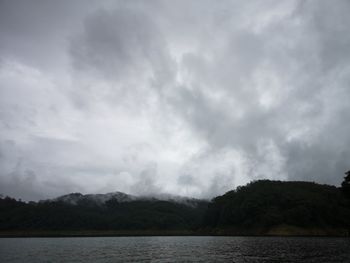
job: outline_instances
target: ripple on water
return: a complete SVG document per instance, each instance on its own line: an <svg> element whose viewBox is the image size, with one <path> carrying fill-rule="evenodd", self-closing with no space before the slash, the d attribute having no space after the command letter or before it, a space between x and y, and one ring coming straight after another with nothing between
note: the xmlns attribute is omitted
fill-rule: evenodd
<svg viewBox="0 0 350 263"><path fill-rule="evenodd" d="M7 262L134 262L238 262L320 262L350 262L350 240L346 238L317 238L275 237L91 237L81 238L0 238L0 262Z"/></svg>

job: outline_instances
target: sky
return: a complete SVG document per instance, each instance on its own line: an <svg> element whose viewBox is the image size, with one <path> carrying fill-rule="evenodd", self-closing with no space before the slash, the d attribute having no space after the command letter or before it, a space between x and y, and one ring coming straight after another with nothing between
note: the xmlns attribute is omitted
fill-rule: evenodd
<svg viewBox="0 0 350 263"><path fill-rule="evenodd" d="M55 1L33 0L0 0L0 194L28 200L39 200L73 192L90 193L104 193L118 191L136 195L146 195L164 193L201 198L211 198L254 180L262 179L279 180L302 180L339 186L350 166L350 1L308 0L249 0L245 1L183 0L116 1L68 0Z"/></svg>

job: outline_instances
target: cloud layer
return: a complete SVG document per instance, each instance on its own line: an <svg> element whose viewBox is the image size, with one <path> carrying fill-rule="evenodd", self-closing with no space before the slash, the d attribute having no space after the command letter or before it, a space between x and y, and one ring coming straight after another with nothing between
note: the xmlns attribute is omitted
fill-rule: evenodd
<svg viewBox="0 0 350 263"><path fill-rule="evenodd" d="M209 198L255 179L305 180L339 185L345 170L349 169L350 149L350 3L346 1L219 1L106 1L102 3L81 1L0 1L0 164L0 193L29 200L51 197L70 192L97 193L120 191L135 194L167 193Z"/></svg>

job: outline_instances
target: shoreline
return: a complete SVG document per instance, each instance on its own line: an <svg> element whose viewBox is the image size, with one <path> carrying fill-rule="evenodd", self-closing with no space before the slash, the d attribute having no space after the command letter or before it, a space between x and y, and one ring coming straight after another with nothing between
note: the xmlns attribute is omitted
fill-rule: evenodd
<svg viewBox="0 0 350 263"><path fill-rule="evenodd" d="M152 231L151 230L135 231L105 231L87 230L65 231L25 231L27 230L19 231L0 231L0 238L46 238L53 237L51 238L86 237L140 237L163 236L205 236L238 237L339 237L348 238L350 237L349 232L343 229L321 230L298 231L284 232L274 231L262 232L228 231L221 229L220 230L206 231L160 231L156 230Z"/></svg>

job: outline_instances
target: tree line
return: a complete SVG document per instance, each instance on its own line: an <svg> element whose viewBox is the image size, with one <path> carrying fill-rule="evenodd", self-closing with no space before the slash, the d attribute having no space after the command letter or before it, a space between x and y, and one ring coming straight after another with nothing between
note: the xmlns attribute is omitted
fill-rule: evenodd
<svg viewBox="0 0 350 263"><path fill-rule="evenodd" d="M274 226L287 225L308 228L316 227L321 228L345 228L350 229L350 170L347 174L340 188L309 182L293 182L262 180L252 182L244 186L240 186L235 189L215 198L210 201L200 201L194 206L168 201L152 200L136 200L128 202L120 202L114 198L101 205L89 202L81 202L75 205L60 201L40 202L25 202L8 197L0 197L0 231L33 230L116 230L177 230L208 231L231 228L240 229L267 229Z"/></svg>

